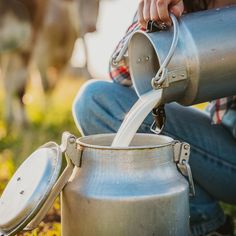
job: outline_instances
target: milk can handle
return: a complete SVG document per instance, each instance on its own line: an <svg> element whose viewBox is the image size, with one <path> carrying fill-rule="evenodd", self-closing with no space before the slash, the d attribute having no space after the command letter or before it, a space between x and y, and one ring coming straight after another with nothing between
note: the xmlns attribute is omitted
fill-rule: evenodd
<svg viewBox="0 0 236 236"><path fill-rule="evenodd" d="M151 83L153 88L156 89L160 88L161 84L166 80L167 76L167 67L174 53L177 46L179 35L179 24L177 19L174 15L170 13L170 15L173 25L173 37L172 41L171 46L167 55L165 59L161 65L157 73L154 78L153 77Z"/></svg>

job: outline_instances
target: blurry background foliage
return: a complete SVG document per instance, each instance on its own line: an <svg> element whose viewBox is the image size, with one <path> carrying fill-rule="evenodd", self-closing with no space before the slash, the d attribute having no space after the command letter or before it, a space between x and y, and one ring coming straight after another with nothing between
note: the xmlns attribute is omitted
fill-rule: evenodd
<svg viewBox="0 0 236 236"><path fill-rule="evenodd" d="M82 79L65 78L59 82L57 87L50 96L46 97L38 84L29 84L27 93L24 98L26 105L30 121L30 125L23 129L19 129L19 127L13 127L8 133L5 125L1 119L0 122L0 194L1 194L10 178L14 173L16 169L23 161L26 158L41 145L51 140L56 141L59 145L61 141L61 135L64 131L68 131L79 137L79 132L74 124L71 112L71 105L74 98L81 85L85 81ZM60 202L58 197L53 207L39 227L31 232L26 232L18 235L46 235L51 236L60 235ZM0 117L3 117L3 94L0 92ZM3 91L1 83L0 85L0 91Z"/></svg>

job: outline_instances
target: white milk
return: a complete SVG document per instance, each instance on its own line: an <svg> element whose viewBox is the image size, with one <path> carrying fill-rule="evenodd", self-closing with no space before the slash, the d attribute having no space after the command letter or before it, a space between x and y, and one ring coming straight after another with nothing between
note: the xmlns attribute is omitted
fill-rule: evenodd
<svg viewBox="0 0 236 236"><path fill-rule="evenodd" d="M133 106L125 118L120 127L113 141L111 146L114 147L128 147L138 129L144 120L154 107L159 105L161 100L162 94L162 89L158 89L160 90L153 90L142 95L138 100Z"/></svg>

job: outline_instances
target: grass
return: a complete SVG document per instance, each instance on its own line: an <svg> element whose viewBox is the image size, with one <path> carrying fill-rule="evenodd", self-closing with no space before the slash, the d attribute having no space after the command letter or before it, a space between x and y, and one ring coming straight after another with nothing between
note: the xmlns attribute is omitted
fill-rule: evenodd
<svg viewBox="0 0 236 236"><path fill-rule="evenodd" d="M6 184L22 161L41 145L51 140L60 143L62 132L68 131L78 136L80 135L73 121L71 111L71 105L75 95L84 81L81 79L65 79L60 81L54 92L46 98L37 80L32 82L29 86L28 91L24 98L30 122L30 126L22 130L16 127L9 132L8 132L4 123L1 119L0 121L0 193L2 192ZM50 211L42 223L35 230L28 232L24 232L18 235L30 236L28 235L39 236L45 235L50 236L55 236L60 235L60 202L58 198ZM236 207L224 204L223 205L225 211L236 217ZM0 108L0 117L2 117L3 111L3 105ZM0 104L3 104L3 97L0 93ZM206 104L196 107L203 109Z"/></svg>

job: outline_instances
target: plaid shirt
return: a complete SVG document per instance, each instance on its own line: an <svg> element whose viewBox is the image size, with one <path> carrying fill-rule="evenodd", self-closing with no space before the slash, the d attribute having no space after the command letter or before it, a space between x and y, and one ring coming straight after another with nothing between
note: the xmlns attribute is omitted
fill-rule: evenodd
<svg viewBox="0 0 236 236"><path fill-rule="evenodd" d="M230 108L236 111L236 96L230 96L232 97L223 98L212 101L209 105L207 109L211 116L213 125L214 124L219 124L221 123L224 116ZM132 86L132 83L128 65L124 59L122 60L121 60L117 66L112 65L112 63L110 60L109 72L111 79L115 82L121 84L125 86ZM138 30L146 30L140 26L137 20L137 13L133 19L133 23L131 24L126 32L125 36L120 41L112 55L112 58L117 56L122 49L129 37L132 33Z"/></svg>

